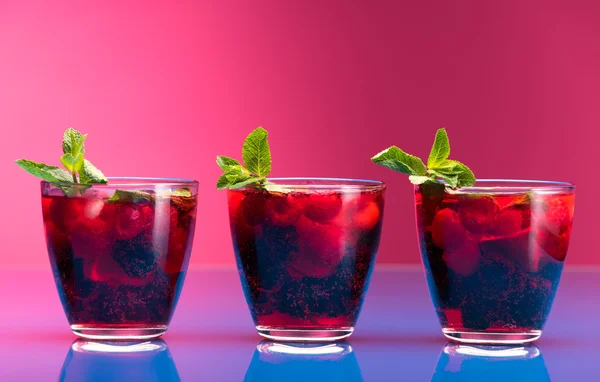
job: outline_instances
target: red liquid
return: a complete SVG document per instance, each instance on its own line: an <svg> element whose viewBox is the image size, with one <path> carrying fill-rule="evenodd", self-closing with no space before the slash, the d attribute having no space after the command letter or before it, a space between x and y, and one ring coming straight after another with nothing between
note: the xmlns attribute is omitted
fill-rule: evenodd
<svg viewBox="0 0 600 382"><path fill-rule="evenodd" d="M541 330L548 316L559 282L570 238L574 199L573 193L551 194L534 193L528 194L480 194L450 193L421 186L416 190L416 211L421 250L432 299L443 328L459 331L521 332L531 330Z"/></svg>
<svg viewBox="0 0 600 382"><path fill-rule="evenodd" d="M172 315L184 280L192 244L195 221L196 197L158 197L154 200L143 203L124 202L110 203L108 199L93 195L89 197L42 196L42 204L47 244L55 280L64 309L70 324L99 328L130 328L167 325Z"/></svg>
<svg viewBox="0 0 600 382"><path fill-rule="evenodd" d="M313 329L353 327L363 301L371 271L378 248L382 221L383 203L383 189L376 191L345 193L332 191L311 191L284 193L253 189L228 190L228 196L232 236L243 288L256 326L291 329Z"/></svg>

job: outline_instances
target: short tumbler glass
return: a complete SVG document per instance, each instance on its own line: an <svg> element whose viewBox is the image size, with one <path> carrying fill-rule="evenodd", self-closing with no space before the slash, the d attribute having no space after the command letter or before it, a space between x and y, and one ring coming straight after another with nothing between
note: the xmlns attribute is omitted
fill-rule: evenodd
<svg viewBox="0 0 600 382"><path fill-rule="evenodd" d="M536 181L500 180L478 180L474 186L454 190L430 184L415 186L416 218L422 258L431 297L445 336L458 342L512 344L535 341L540 337L551 308L559 283L570 239L574 208L574 186L568 183Z"/></svg>
<svg viewBox="0 0 600 382"><path fill-rule="evenodd" d="M80 185L76 184L41 182L42 206L47 246L55 281L63 307L72 331L78 336L95 339L142 339L160 336L166 331L178 300L186 274L194 235L198 185L195 181L178 179L130 178L109 178L108 184Z"/></svg>
<svg viewBox="0 0 600 382"><path fill-rule="evenodd" d="M283 341L332 341L351 336L366 293L378 249L382 224L385 184L375 181L340 179L286 178L282 179L269 179L270 183L263 186L249 186L228 191L230 224L238 269L244 293L258 333L266 338Z"/></svg>

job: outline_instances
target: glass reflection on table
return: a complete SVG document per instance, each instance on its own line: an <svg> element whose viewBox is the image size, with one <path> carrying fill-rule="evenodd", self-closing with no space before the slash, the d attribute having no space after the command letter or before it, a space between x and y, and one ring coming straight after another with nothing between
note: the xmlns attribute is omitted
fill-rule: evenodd
<svg viewBox="0 0 600 382"><path fill-rule="evenodd" d="M551 381L540 350L536 345L518 346L499 346L454 344L450 343L445 345L440 355L431 381L462 381L466 382L475 381L484 381L488 382L501 381Z"/></svg>
<svg viewBox="0 0 600 382"><path fill-rule="evenodd" d="M59 381L64 382L84 381L97 382L109 381L113 382L122 381L143 381L147 382L156 381L181 381L166 342L162 340L154 340L142 342L101 342L78 339L72 343L63 365L60 376Z"/></svg>
<svg viewBox="0 0 600 382"><path fill-rule="evenodd" d="M352 348L348 343L319 344L303 343L280 343L268 341L261 341L255 351L245 377L244 382L259 381L309 381L313 382L324 381L331 382L338 381L351 382L363 380L359 366Z"/></svg>

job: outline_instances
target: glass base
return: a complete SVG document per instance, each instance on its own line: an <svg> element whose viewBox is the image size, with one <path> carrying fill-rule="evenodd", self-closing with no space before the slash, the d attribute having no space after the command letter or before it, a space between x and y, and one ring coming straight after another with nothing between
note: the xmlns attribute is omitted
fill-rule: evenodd
<svg viewBox="0 0 600 382"><path fill-rule="evenodd" d="M88 339L101 340L141 340L155 338L160 336L165 333L167 329L167 325L136 327L114 326L116 327L105 326L101 327L90 325L71 325L71 329L75 335Z"/></svg>
<svg viewBox="0 0 600 382"><path fill-rule="evenodd" d="M463 359L473 359L480 358L498 360L533 359L539 356L540 354L539 348L535 345L477 345L469 344L449 343L444 348L443 352L452 357L460 357Z"/></svg>
<svg viewBox="0 0 600 382"><path fill-rule="evenodd" d="M270 340L277 341L291 341L314 342L331 342L343 339L348 337L353 333L354 329L353 327L330 329L288 329L276 328L265 326L255 326L258 334Z"/></svg>
<svg viewBox="0 0 600 382"><path fill-rule="evenodd" d="M488 331L484 332L468 331L459 331L452 329L444 328L442 329L444 336L451 340L462 343L477 344L501 344L505 345L529 343L535 341L540 338L542 331L540 330L532 330L520 332L494 332Z"/></svg>

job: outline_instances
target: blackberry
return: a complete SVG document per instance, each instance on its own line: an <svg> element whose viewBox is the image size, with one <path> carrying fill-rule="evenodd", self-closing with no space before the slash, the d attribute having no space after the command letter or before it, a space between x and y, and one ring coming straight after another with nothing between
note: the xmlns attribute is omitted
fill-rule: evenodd
<svg viewBox="0 0 600 382"><path fill-rule="evenodd" d="M141 234L130 240L122 240L116 241L113 257L115 261L119 264L128 276L141 278L146 276L157 269L159 254L152 242L146 239L145 235Z"/></svg>

